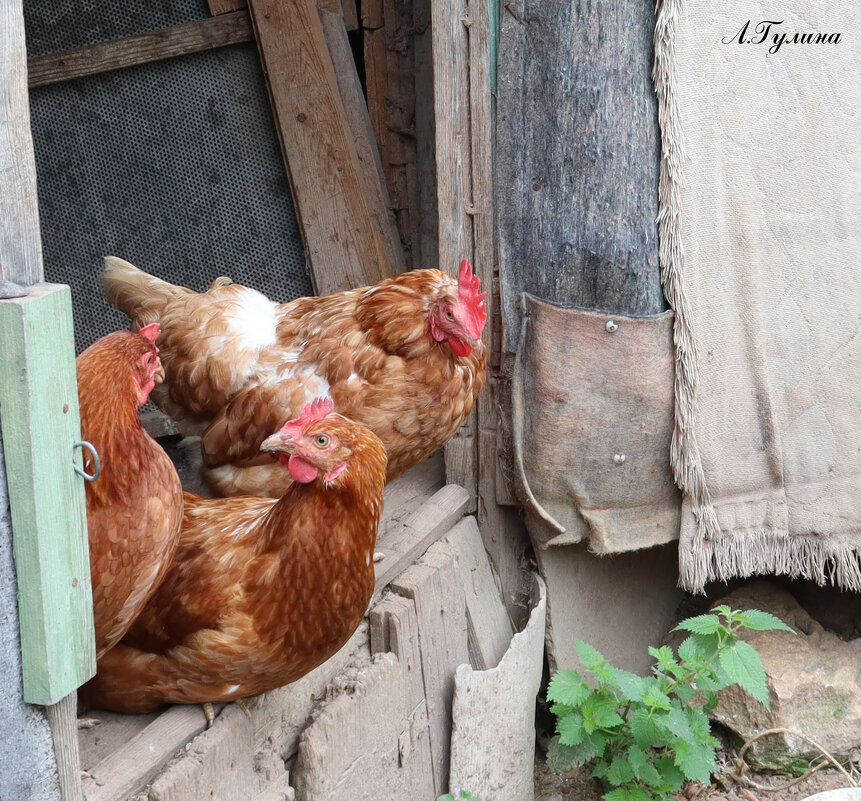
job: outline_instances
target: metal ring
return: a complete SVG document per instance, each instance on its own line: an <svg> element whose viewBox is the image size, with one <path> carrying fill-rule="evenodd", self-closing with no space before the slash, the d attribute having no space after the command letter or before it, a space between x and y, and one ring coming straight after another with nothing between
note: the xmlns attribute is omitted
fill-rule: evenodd
<svg viewBox="0 0 861 801"><path fill-rule="evenodd" d="M80 441L73 444L73 449L79 447L84 448L89 451L93 459L95 468L93 475L87 473L73 461L73 470L87 481L92 482L98 479L101 473L101 464L99 455L95 447L89 441Z"/></svg>

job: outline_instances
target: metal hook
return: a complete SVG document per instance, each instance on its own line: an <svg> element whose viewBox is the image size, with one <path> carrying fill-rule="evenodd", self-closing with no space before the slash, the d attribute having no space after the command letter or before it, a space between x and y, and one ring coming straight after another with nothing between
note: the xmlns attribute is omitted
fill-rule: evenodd
<svg viewBox="0 0 861 801"><path fill-rule="evenodd" d="M99 455L95 447L89 441L80 441L73 444L73 449L79 447L84 448L90 452L94 462L94 472L91 476L83 469L73 462L73 470L87 481L92 482L98 479L101 473L101 464Z"/></svg>

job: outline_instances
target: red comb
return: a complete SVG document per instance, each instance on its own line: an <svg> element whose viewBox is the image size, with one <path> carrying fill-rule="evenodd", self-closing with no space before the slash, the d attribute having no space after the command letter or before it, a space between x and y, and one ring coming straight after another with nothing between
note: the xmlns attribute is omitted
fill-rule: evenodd
<svg viewBox="0 0 861 801"><path fill-rule="evenodd" d="M160 325L157 321L141 328L138 333L153 344L155 344L157 338L161 332Z"/></svg>
<svg viewBox="0 0 861 801"><path fill-rule="evenodd" d="M319 397L304 406L298 416L292 420L288 421L282 428L282 432L291 435L296 434L300 434L307 425L313 422L321 420L334 410L334 403L332 399L327 397Z"/></svg>
<svg viewBox="0 0 861 801"><path fill-rule="evenodd" d="M467 259L463 259L460 265L458 280L458 296L465 314L465 323L471 335L476 339L480 338L487 318L486 305L484 301L487 291L479 294L480 280L473 272L472 266Z"/></svg>

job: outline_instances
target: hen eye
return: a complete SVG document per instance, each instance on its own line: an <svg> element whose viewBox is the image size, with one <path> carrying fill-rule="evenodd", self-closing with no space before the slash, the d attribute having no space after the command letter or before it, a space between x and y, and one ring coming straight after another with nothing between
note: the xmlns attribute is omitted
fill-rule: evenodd
<svg viewBox="0 0 861 801"><path fill-rule="evenodd" d="M445 313L445 317L450 321L454 321L454 316L451 310L450 309L446 309L444 313Z"/></svg>
<svg viewBox="0 0 861 801"><path fill-rule="evenodd" d="M329 437L321 434L315 437L314 440L315 445L321 448L325 448L329 443Z"/></svg>

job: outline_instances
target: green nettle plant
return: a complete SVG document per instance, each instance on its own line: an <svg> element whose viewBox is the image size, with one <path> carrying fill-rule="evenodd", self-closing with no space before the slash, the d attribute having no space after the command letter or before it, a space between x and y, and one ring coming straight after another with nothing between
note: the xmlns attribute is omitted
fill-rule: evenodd
<svg viewBox="0 0 861 801"><path fill-rule="evenodd" d="M480 801L480 799L468 792L459 788L454 788L453 792L438 797L437 801Z"/></svg>
<svg viewBox="0 0 861 801"><path fill-rule="evenodd" d="M716 708L718 690L736 684L769 709L769 701L765 670L756 649L736 636L739 629L793 631L775 616L758 610L737 611L720 605L713 612L684 620L674 629L692 632L679 647L677 658L669 646L648 649L656 661L652 675L644 678L612 666L595 648L578 640L575 645L580 661L597 683L592 687L574 670L560 670L551 679L546 696L557 719L556 734L548 749L548 765L558 773L589 762L595 765L592 775L600 779L606 791L604 801L663 801L671 799L687 779L708 783L716 767L715 749L719 742L711 735L708 714Z"/></svg>

